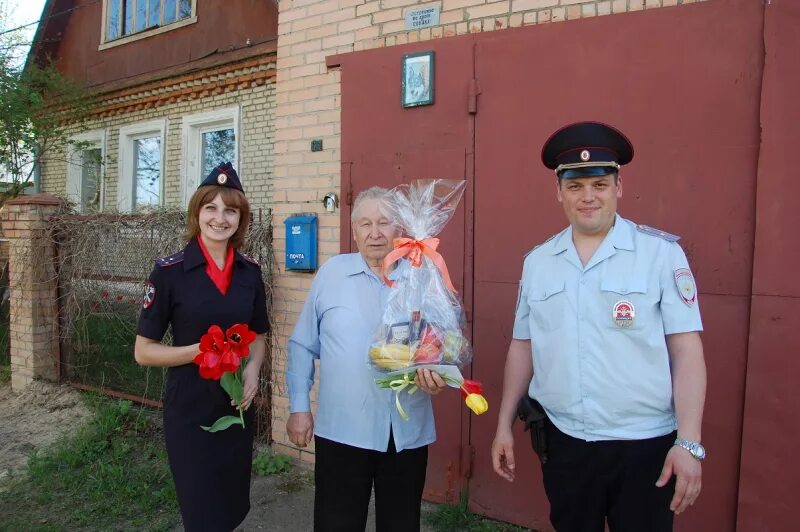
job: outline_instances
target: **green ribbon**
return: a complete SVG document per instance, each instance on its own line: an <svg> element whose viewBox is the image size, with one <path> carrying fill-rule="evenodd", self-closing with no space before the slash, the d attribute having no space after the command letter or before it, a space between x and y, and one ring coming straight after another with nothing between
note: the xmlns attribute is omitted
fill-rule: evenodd
<svg viewBox="0 0 800 532"><path fill-rule="evenodd" d="M403 379L395 379L390 381L388 387L395 392L395 404L399 414L404 421L408 421L409 417L403 409L399 399L399 393L408 388L407 393L410 395L417 391L417 387L413 380L409 379L409 373L403 374Z"/></svg>

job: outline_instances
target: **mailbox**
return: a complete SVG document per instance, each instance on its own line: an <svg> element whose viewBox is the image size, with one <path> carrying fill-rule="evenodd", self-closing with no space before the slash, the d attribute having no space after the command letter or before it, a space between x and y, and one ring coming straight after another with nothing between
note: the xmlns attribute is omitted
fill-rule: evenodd
<svg viewBox="0 0 800 532"><path fill-rule="evenodd" d="M286 250L285 263L286 270L297 271L315 271L317 267L317 228L318 222L316 214L302 214L288 217L285 221Z"/></svg>

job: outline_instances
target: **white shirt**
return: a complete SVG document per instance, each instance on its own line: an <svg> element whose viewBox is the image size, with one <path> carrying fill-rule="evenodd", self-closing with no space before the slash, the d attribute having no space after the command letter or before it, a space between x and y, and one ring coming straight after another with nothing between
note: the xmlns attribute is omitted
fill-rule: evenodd
<svg viewBox="0 0 800 532"><path fill-rule="evenodd" d="M643 439L664 435L676 429L669 356L664 335L702 330L695 284L685 255L674 236L635 224L617 215L615 224L586 266L582 265L572 240L572 228L568 228L535 249L525 259L513 332L514 339L531 340L534 374L528 393L541 403L554 424L564 433L588 441L615 439Z"/></svg>
<svg viewBox="0 0 800 532"><path fill-rule="evenodd" d="M385 376L371 367L368 352L386 307L390 289L368 266L359 253L337 255L325 263L317 273L299 319L289 340L286 379L289 387L290 412L310 412L309 393L313 384L315 372L314 359L319 359L319 387L315 425L315 435L358 448L387 451L391 427L397 451L433 443L436 439L433 413L430 396L420 390L413 394L398 393L402 407L409 416L409 421L402 420L395 406L395 394L392 390L378 388L373 379Z"/></svg>

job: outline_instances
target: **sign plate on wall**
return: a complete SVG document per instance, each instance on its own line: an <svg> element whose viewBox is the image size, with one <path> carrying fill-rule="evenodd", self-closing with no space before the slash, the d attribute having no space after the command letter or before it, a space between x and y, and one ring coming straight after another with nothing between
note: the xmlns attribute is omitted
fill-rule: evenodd
<svg viewBox="0 0 800 532"><path fill-rule="evenodd" d="M410 30L417 29L439 25L440 10L439 6L433 6L420 9L410 10L406 13L405 22L405 29Z"/></svg>

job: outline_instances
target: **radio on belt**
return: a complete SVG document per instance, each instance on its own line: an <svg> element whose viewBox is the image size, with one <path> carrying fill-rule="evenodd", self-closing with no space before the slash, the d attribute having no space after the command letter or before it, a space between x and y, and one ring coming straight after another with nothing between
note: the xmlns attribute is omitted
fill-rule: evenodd
<svg viewBox="0 0 800 532"><path fill-rule="evenodd" d="M299 214L288 217L284 222L286 235L286 247L285 264L286 270L311 272L317 270L317 232L318 222L316 214Z"/></svg>

